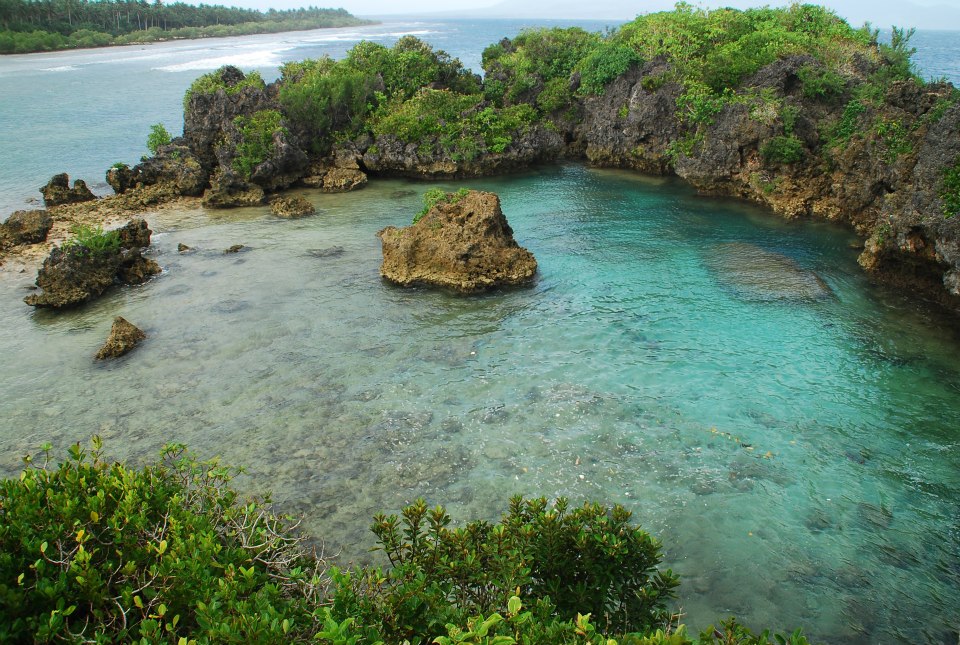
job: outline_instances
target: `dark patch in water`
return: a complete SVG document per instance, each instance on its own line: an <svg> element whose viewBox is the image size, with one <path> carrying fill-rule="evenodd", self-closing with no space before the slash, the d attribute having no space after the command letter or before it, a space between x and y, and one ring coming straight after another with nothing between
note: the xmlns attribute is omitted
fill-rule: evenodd
<svg viewBox="0 0 960 645"><path fill-rule="evenodd" d="M308 256L320 259L338 257L344 254L344 247L340 246L331 246L331 247L319 249L308 249L305 254Z"/></svg>

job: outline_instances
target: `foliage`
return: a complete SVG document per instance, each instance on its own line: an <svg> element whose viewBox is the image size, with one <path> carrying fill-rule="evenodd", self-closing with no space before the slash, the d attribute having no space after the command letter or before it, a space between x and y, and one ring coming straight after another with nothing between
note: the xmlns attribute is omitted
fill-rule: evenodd
<svg viewBox="0 0 960 645"><path fill-rule="evenodd" d="M602 43L600 35L578 28L527 29L511 40L505 40L485 48L481 61L486 75L485 88L486 98L498 105L511 105L523 102L538 105L544 114L550 114L568 108L573 97L570 87L570 76L586 56Z"/></svg>
<svg viewBox="0 0 960 645"><path fill-rule="evenodd" d="M150 132L147 137L146 146L148 150L152 155L156 155L160 147L169 144L171 140L171 136L162 123L158 123L151 126Z"/></svg>
<svg viewBox="0 0 960 645"><path fill-rule="evenodd" d="M909 42L915 33L915 28L905 29L893 27L891 34L891 41L889 45L880 43L879 50L882 58L885 63L876 79L882 85L894 80L912 78L920 81L911 58L916 53L916 49L909 46Z"/></svg>
<svg viewBox="0 0 960 645"><path fill-rule="evenodd" d="M361 129L368 114L374 85L372 77L345 65L338 65L331 58L325 57L320 59L284 65L283 72L286 82L282 84L280 92L280 103L291 122L296 124L305 141L309 141L314 151L320 153L326 151L334 141L335 133L355 134Z"/></svg>
<svg viewBox="0 0 960 645"><path fill-rule="evenodd" d="M101 225L93 226L79 224L72 226L71 231L73 237L63 242L62 247L65 250L69 249L75 252L87 254L94 256L104 256L114 254L120 250L120 236L118 230L104 231Z"/></svg>
<svg viewBox="0 0 960 645"><path fill-rule="evenodd" d="M0 5L0 54L29 52L81 47L91 47L176 38L193 38L264 33L298 29L349 26L369 23L355 18L342 9L321 9L317 8L259 11L214 5L195 6L181 2L167 3L127 2L119 0L98 0L87 2L58 2L54 0L4 0Z"/></svg>
<svg viewBox="0 0 960 645"><path fill-rule="evenodd" d="M414 607L409 618L428 627L433 610L430 598L447 597L462 611L487 613L505 609L511 596L556 603L553 611L562 621L575 619L578 612L589 611L606 631L645 631L670 620L666 605L679 581L670 570L662 571L656 569L662 558L659 542L629 522L631 513L619 505L609 508L595 503L571 509L563 497L551 505L544 499L525 500L514 496L507 512L496 525L478 520L458 529L449 529L450 518L441 506L430 510L422 499L402 511L402 517L377 515L372 529L394 570L385 585L408 593L411 586L427 591L425 604Z"/></svg>
<svg viewBox="0 0 960 645"><path fill-rule="evenodd" d="M719 626L710 626L700 634L699 643L702 645L809 645L808 640L802 635L802 630L798 629L789 634L774 634L771 642L769 630L765 630L758 635L754 634L749 628L737 623L735 617L721 622Z"/></svg>
<svg viewBox="0 0 960 645"><path fill-rule="evenodd" d="M944 169L940 186L939 195L943 203L943 211L946 218L950 218L960 213L960 156L955 161L953 165Z"/></svg>
<svg viewBox="0 0 960 645"><path fill-rule="evenodd" d="M606 41L597 46L577 65L582 77L579 92L584 95L602 95L607 84L619 77L631 67L642 63L642 58L636 50L629 46L618 42Z"/></svg>
<svg viewBox="0 0 960 645"><path fill-rule="evenodd" d="M273 139L276 132L287 134L286 128L282 124L282 117L279 111L273 110L261 110L248 117L239 116L233 122L240 131L241 141L236 149L237 155L232 162L235 170L248 179L256 167L272 156L274 146Z"/></svg>
<svg viewBox="0 0 960 645"><path fill-rule="evenodd" d="M854 99L847 103L841 116L837 122L830 130L828 134L828 146L834 147L848 141L858 129L860 118L868 109L861 100Z"/></svg>
<svg viewBox="0 0 960 645"><path fill-rule="evenodd" d="M458 94L448 90L423 89L410 100L385 106L379 119L374 123L373 131L376 136L391 135L404 142L416 144L433 150L437 147L457 160L471 160L483 150L494 153L503 153L517 135L524 133L535 120L535 111L530 105L523 104L501 108L484 106L481 95Z"/></svg>
<svg viewBox="0 0 960 645"><path fill-rule="evenodd" d="M881 144L885 149L885 159L888 163L892 163L903 154L910 154L913 150L913 146L906 129L899 120L890 120L881 118L876 121L874 128L874 133L879 139Z"/></svg>
<svg viewBox="0 0 960 645"><path fill-rule="evenodd" d="M3 642L70 641L129 642L143 638L150 642L200 638L224 642L280 641L312 629L312 608L324 587L317 573L319 562L302 549L283 518L271 514L261 502L241 502L228 483L236 472L212 462L199 462L179 445L164 447L160 461L137 471L103 460L99 438L94 438L92 452L73 445L68 460L52 468L49 447L45 447L40 465L29 461L20 478L0 482L0 617L0 638Z"/></svg>
<svg viewBox="0 0 960 645"><path fill-rule="evenodd" d="M253 71L246 74L241 81L228 85L223 76L226 66L213 72L201 76L194 80L186 92L183 101L184 110L188 109L191 98L195 95L202 95L213 94L222 89L229 95L237 95L247 88L264 89L265 84L259 72Z"/></svg>
<svg viewBox="0 0 960 645"><path fill-rule="evenodd" d="M836 99L842 95L846 86L846 81L840 74L828 68L818 67L809 64L801 67L798 71L798 77L802 84L803 97L830 102Z"/></svg>
<svg viewBox="0 0 960 645"><path fill-rule="evenodd" d="M413 217L413 224L415 224L434 207L441 202L455 204L464 198L469 192L467 188L462 188L453 193L448 193L439 188L434 188L426 191L423 197L423 208Z"/></svg>
<svg viewBox="0 0 960 645"><path fill-rule="evenodd" d="M803 143L795 135L788 135L786 136L776 136L765 142L760 149L761 156L768 162L787 164L793 164L803 159Z"/></svg>

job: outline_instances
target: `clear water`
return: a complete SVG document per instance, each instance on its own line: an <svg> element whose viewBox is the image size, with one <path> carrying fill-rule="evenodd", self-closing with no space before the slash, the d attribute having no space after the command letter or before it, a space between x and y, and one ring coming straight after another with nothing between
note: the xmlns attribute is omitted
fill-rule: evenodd
<svg viewBox="0 0 960 645"><path fill-rule="evenodd" d="M684 576L679 604L696 628L733 613L754 626L803 627L821 643L955 643L960 625L960 383L957 331L911 304L870 288L856 264L849 233L825 224L789 223L743 204L699 198L678 183L568 165L513 178L470 182L470 186L497 191L519 241L537 255L541 270L535 286L471 298L387 286L378 278L380 227L408 223L425 185L382 180L353 195L304 194L320 209L317 216L298 221L275 220L263 207L223 213L183 212L156 226L154 253L166 272L145 286L115 291L83 309L53 314L20 304L29 276L0 279L0 469L16 473L18 457L50 439L59 447L101 433L112 455L133 460L153 456L165 442L176 441L250 470L240 484L251 493L271 490L283 510L306 513L306 529L344 560L368 558L370 517L421 497L447 505L456 518L497 517L512 493L624 503L643 526L664 540L667 563ZM117 314L146 329L149 339L131 355L107 364L91 360ZM769 284L743 270L751 256L775 259ZM795 289L812 271L819 275L829 295L810 299ZM221 251L237 243L250 247L235 256ZM178 242L199 250L178 255Z"/></svg>

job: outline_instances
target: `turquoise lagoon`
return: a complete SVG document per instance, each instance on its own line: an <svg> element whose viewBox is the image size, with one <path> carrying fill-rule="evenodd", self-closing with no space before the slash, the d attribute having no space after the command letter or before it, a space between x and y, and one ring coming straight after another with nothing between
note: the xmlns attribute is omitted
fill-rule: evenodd
<svg viewBox="0 0 960 645"><path fill-rule="evenodd" d="M857 265L853 234L827 223L787 222L749 204L701 198L678 182L569 165L513 177L445 184L497 191L519 242L535 253L541 267L535 286L472 297L388 286L378 278L380 227L409 223L428 184L380 180L358 193L331 196L304 190L320 214L297 222L273 218L266 208L170 213L155 221L154 254L165 273L142 287L117 290L80 310L57 313L33 310L20 302L34 276L5 274L0 283L0 463L5 474L15 474L20 456L51 440L59 451L98 432L113 457L149 459L168 441L184 442L200 455L248 467L239 483L247 493L272 492L281 509L304 514L308 533L342 561L368 560L372 537L367 528L374 512L395 511L419 496L447 506L455 518L496 518L514 494L624 503L640 524L664 540L667 564L683 575L678 605L695 628L735 613L751 625L804 629L818 641L834 643L956 642L960 621L960 383L957 328L921 305L870 285ZM91 360L117 314L146 329L149 339L131 355L107 364ZM221 252L235 243L247 247L236 255ZM178 255L178 242L196 250Z"/></svg>

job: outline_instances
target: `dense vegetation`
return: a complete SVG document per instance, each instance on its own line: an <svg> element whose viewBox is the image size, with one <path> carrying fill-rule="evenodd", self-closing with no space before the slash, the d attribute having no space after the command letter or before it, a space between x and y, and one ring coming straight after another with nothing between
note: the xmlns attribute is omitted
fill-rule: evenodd
<svg viewBox="0 0 960 645"><path fill-rule="evenodd" d="M304 9L258 11L217 5L194 5L177 2L167 4L140 0L0 0L0 54L22 53L80 47L89 47L182 38L219 37L327 27L349 26L364 23L342 9L323 9L312 7Z"/></svg>
<svg viewBox="0 0 960 645"><path fill-rule="evenodd" d="M306 549L289 517L274 515L267 500L242 500L229 484L236 471L214 461L199 461L179 445L165 447L159 460L136 470L104 459L97 437L90 452L75 444L66 460L54 466L48 445L36 464L30 458L20 478L0 481L0 641L9 642L303 642L357 645L377 643L574 644L686 645L693 642L668 606L679 580L668 570L660 570L661 543L630 523L630 513L622 507L513 498L499 523L475 521L455 529L443 507L429 508L422 499L395 515L377 515L372 526L387 566L339 570ZM732 620L706 630L697 643L769 644L768 633L756 635ZM807 642L798 631L776 641L801 645Z"/></svg>

